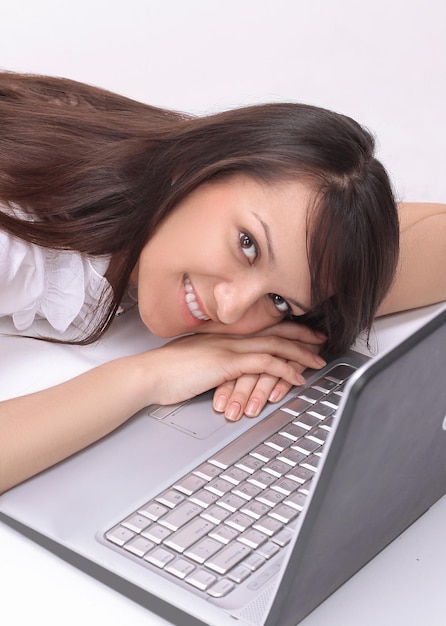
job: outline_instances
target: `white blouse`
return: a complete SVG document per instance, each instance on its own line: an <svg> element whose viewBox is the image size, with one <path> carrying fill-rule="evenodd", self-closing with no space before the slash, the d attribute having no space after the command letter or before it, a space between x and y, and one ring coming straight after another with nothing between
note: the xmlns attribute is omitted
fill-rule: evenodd
<svg viewBox="0 0 446 626"><path fill-rule="evenodd" d="M16 238L0 230L0 316L11 316L16 329L20 331L28 329L36 319L45 318L55 330L64 333L72 323L80 330L85 330L91 324L98 312L98 303L111 294L111 288L104 276L109 263L109 257L89 257L75 251L63 251L47 249Z"/></svg>

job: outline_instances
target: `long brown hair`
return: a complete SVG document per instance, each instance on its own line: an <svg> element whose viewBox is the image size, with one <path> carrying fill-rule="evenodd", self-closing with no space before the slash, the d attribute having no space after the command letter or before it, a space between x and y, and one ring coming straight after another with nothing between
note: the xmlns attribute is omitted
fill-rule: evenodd
<svg viewBox="0 0 446 626"><path fill-rule="evenodd" d="M370 133L350 118L315 106L293 103L255 105L199 118L158 108L67 79L0 73L0 199L13 209L19 206L21 214L0 211L0 228L24 240L52 249L73 249L89 255L112 255L113 263L108 277L113 287L113 298L104 309L102 320L79 343L93 342L109 327L127 287L129 278L142 248L159 223L189 193L203 182L241 172L263 181L298 179L308 181L314 189L315 204L309 214L308 255L312 277L312 312L297 319L325 331L328 336L328 350L335 353L345 350L362 330L370 328L376 309L392 282L398 255L398 218L391 185L383 166L374 158L374 140Z"/></svg>

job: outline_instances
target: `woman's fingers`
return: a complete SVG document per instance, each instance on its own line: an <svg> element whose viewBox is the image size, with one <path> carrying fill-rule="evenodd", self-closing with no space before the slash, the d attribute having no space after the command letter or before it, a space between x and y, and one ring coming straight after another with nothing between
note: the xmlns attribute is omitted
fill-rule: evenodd
<svg viewBox="0 0 446 626"><path fill-rule="evenodd" d="M260 375L249 375L247 374L240 377L235 381L221 385L216 391L214 395L214 409L220 412L224 412L225 417L231 421L235 421L241 418L243 414L247 414L247 405L253 391L256 387L259 381ZM258 402L257 398L253 398L252 402ZM278 379L270 377L274 380Z"/></svg>
<svg viewBox="0 0 446 626"><path fill-rule="evenodd" d="M250 417L256 417L268 402L278 402L286 395L292 386L289 381L267 374L244 374L236 380L225 383L217 388L214 394L214 409L225 414L226 419L233 421L238 420L243 415ZM258 333L254 336L263 337L276 337L291 340L299 351L299 362L289 360L288 362L294 366L296 372L300 373L305 369L310 367L316 369L325 366L325 361L317 354L327 338L321 333L316 332L305 326L285 321Z"/></svg>
<svg viewBox="0 0 446 626"><path fill-rule="evenodd" d="M268 402L278 402L283 399L292 387L290 383L283 379L266 374L254 375L245 375L240 376L236 381L231 381L220 386L215 390L213 404L215 410L224 413L227 420L234 421L240 419L244 414L248 417L257 417ZM304 369L297 363L293 363L296 372L300 372Z"/></svg>

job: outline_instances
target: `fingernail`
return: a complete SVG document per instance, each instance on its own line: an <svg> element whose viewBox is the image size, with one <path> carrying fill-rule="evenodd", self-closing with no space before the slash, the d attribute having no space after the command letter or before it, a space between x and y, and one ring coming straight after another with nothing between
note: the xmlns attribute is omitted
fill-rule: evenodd
<svg viewBox="0 0 446 626"><path fill-rule="evenodd" d="M214 409L219 412L223 412L225 409L227 402L227 398L225 395L221 394L215 400L214 405Z"/></svg>
<svg viewBox="0 0 446 626"><path fill-rule="evenodd" d="M296 385L299 386L303 385L306 381L304 377L300 374L297 374L296 377Z"/></svg>
<svg viewBox="0 0 446 626"><path fill-rule="evenodd" d="M268 399L270 402L274 402L278 401L281 395L281 390L277 388L274 388L270 394Z"/></svg>
<svg viewBox="0 0 446 626"><path fill-rule="evenodd" d="M319 367L324 367L326 365L326 361L319 356L320 355L315 355L316 362L321 366Z"/></svg>
<svg viewBox="0 0 446 626"><path fill-rule="evenodd" d="M246 408L245 413L248 416L253 417L257 416L260 411L260 405L259 400L254 398L255 399L250 400Z"/></svg>
<svg viewBox="0 0 446 626"><path fill-rule="evenodd" d="M232 421L236 421L239 419L241 410L241 405L238 403L234 402L228 407L230 408L226 411L225 416L228 420Z"/></svg>

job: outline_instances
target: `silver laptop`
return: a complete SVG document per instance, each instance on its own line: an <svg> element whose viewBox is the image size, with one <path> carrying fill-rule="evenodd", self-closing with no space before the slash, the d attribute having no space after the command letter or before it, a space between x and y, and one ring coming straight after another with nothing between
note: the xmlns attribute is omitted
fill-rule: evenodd
<svg viewBox="0 0 446 626"><path fill-rule="evenodd" d="M373 360L354 352L332 362L320 372L309 372L306 384L293 390L281 405L267 408L258 419L229 423L212 411L210 392L180 406L146 408L106 439L0 496L0 519L54 552L173 623L186 625L294 626L446 493L446 309L396 347Z"/></svg>

